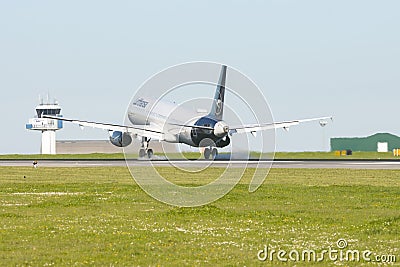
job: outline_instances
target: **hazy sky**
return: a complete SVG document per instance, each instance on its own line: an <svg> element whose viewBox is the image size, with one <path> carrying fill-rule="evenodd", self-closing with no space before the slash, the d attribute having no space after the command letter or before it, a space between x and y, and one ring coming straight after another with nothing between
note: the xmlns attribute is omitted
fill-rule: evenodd
<svg viewBox="0 0 400 267"><path fill-rule="evenodd" d="M282 0L270 1L99 1L0 1L0 66L1 110L0 153L40 153L40 133L25 130L25 124L34 114L34 109L38 102L38 95L48 93L59 100L64 116L105 122L122 123L125 108L134 92L148 77L169 66L188 61L214 61L227 64L243 72L256 82L268 99L276 121L334 114L334 123L324 129L314 123L290 128L289 132L277 131L277 150L284 151L320 150L328 149L328 138L332 136L362 136L380 132L400 133L397 112L400 106L400 1L390 1L286 1ZM65 128L57 133L57 139L104 139L109 136L106 132L96 129L81 130L78 126L65 124Z"/></svg>

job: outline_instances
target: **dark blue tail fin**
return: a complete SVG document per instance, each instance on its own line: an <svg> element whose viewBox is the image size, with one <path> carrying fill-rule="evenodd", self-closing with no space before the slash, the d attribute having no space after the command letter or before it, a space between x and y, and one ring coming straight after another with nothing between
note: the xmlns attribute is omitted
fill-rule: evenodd
<svg viewBox="0 0 400 267"><path fill-rule="evenodd" d="M222 120L223 116L223 112L224 100L225 90L226 76L227 66L223 65L221 71L219 80L217 86L213 102L209 116L214 118L218 120Z"/></svg>

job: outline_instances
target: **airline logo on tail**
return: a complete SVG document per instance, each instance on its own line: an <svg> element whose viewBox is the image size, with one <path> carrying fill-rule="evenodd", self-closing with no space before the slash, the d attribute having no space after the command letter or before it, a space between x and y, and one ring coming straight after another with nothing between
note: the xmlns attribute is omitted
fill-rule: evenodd
<svg viewBox="0 0 400 267"><path fill-rule="evenodd" d="M215 115L217 115L217 116L221 114L222 110L222 104L223 104L221 100L219 98L216 103L216 108Z"/></svg>

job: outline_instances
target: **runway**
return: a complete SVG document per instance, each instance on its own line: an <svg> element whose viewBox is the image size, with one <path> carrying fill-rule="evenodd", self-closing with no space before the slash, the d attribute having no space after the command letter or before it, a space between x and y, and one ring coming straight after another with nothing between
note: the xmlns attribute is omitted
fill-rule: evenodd
<svg viewBox="0 0 400 267"><path fill-rule="evenodd" d="M387 161L353 160L349 161L341 160L277 160L272 162L272 168L289 168L312 169L332 169L336 168L345 169L387 169L400 170L400 161ZM213 167L220 167L225 168L229 166L231 168L255 168L257 167L266 168L270 165L271 161L255 161L235 160L231 161L223 160L210 161L200 160L196 161L178 160L169 161L163 160L131 160L129 162L130 166L137 167L152 167L150 166L161 167L182 166L188 168L203 168L208 166ZM123 167L127 166L125 160L41 160L37 162L39 167ZM19 166L32 167L32 160L0 160L0 166Z"/></svg>

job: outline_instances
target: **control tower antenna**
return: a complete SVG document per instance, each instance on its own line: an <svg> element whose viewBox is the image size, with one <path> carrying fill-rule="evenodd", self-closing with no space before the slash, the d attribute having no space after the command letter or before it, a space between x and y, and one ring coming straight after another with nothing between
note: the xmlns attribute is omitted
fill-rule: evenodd
<svg viewBox="0 0 400 267"><path fill-rule="evenodd" d="M42 115L49 115L58 117L62 117L61 113L61 109L56 100L53 104L49 102L49 93L47 96L47 103L43 103L43 98L39 95L39 105L35 108L36 114L33 118L29 119L29 123L26 124L26 129L31 130L42 131L41 154L56 154L56 143L55 132L58 130L63 128L63 124L61 120L42 118Z"/></svg>

